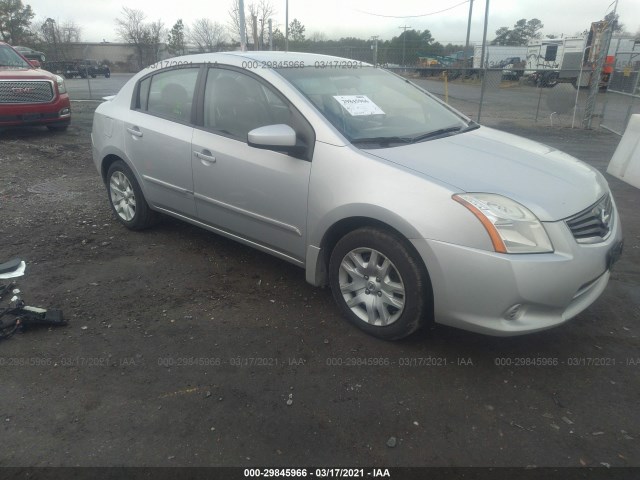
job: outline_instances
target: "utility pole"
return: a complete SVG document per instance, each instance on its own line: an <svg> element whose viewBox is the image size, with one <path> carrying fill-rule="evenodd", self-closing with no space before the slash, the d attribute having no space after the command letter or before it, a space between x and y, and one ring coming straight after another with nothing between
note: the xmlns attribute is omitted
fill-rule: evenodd
<svg viewBox="0 0 640 480"><path fill-rule="evenodd" d="M483 35L481 57L481 68L483 72L482 79L480 99L479 107L478 112L478 122L480 122L482 108L486 86L487 80L487 71L486 64L484 59L485 49L487 37L488 19L489 15L489 6L490 0L486 0L485 15Z"/></svg>
<svg viewBox="0 0 640 480"><path fill-rule="evenodd" d="M470 4L467 30L465 47L464 54L463 74L462 77L464 78L466 74L466 71L468 56L469 47L470 33L473 5L473 0L470 0Z"/></svg>
<svg viewBox="0 0 640 480"><path fill-rule="evenodd" d="M246 38L245 19L244 4L244 0L238 0L239 10L239 19L240 37L241 51L246 51Z"/></svg>
<svg viewBox="0 0 640 480"><path fill-rule="evenodd" d="M372 45L373 53L373 61L374 67L377 67L378 63L377 56L378 58L378 40L379 36L375 35L377 36L372 36L371 38L374 42L373 47Z"/></svg>
<svg viewBox="0 0 640 480"><path fill-rule="evenodd" d="M271 17L268 21L269 42L269 50L272 51L273 49L273 39L272 24L272 20Z"/></svg>
<svg viewBox="0 0 640 480"><path fill-rule="evenodd" d="M252 15L252 31L254 46L254 50L259 50L258 37L257 19L257 15Z"/></svg>
<svg viewBox="0 0 640 480"><path fill-rule="evenodd" d="M404 68L405 64L405 57L406 37L406 30L412 27L404 25L406 26L400 26L399 28L404 30L403 41L402 60L402 65Z"/></svg>
<svg viewBox="0 0 640 480"><path fill-rule="evenodd" d="M286 0L286 5L285 20L286 24L285 27L285 51L288 52L288 48L289 30L289 23L288 19L289 15L289 4L288 0Z"/></svg>

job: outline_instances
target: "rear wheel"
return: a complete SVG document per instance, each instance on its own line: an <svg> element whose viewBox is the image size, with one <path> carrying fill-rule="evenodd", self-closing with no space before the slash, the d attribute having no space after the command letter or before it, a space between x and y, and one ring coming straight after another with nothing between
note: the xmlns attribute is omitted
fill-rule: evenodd
<svg viewBox="0 0 640 480"><path fill-rule="evenodd" d="M429 320L432 294L429 280L420 263L402 239L393 233L373 227L366 227L351 232L338 241L331 255L329 266L329 282L335 300L343 313L352 324L372 335L387 340L394 340L408 336L417 330Z"/></svg>
<svg viewBox="0 0 640 480"><path fill-rule="evenodd" d="M119 160L113 163L110 167L107 174L107 186L111 207L117 218L123 225L132 230L140 230L146 228L155 223L157 214L150 209L144 197L141 189L131 169L122 161Z"/></svg>

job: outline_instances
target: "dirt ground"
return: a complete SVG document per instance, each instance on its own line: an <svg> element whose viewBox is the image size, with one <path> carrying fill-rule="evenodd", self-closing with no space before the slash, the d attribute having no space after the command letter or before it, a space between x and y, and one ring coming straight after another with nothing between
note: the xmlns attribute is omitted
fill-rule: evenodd
<svg viewBox="0 0 640 480"><path fill-rule="evenodd" d="M73 103L73 124L66 133L51 133L41 128L0 131L0 260L20 256L28 262L27 274L18 282L29 304L61 308L70 324L66 327L31 330L0 342L0 466L517 466L640 467L640 339L640 191L609 176L625 230L625 250L606 292L593 306L566 325L544 333L514 338L493 338L442 327L394 344L371 338L348 325L340 316L328 291L308 286L300 268L170 218L145 233L128 232L111 216L104 187L91 161L90 129L94 103ZM605 132L562 129L515 127L505 124L500 127L557 146L604 170L620 138ZM533 366L530 359L549 359L549 366Z"/></svg>

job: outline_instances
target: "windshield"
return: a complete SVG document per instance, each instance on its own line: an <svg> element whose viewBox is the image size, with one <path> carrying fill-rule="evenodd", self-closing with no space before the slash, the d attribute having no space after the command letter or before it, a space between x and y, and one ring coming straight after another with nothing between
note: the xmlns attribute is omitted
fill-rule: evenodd
<svg viewBox="0 0 640 480"><path fill-rule="evenodd" d="M284 68L276 70L307 97L328 120L350 141L357 144L370 143L380 144L387 143L409 143L457 133L469 128L467 121L406 80L381 69L369 66L355 69L339 68Z"/></svg>
<svg viewBox="0 0 640 480"><path fill-rule="evenodd" d="M19 55L11 48L5 45L0 45L0 67L23 68L31 68L30 64L29 64Z"/></svg>

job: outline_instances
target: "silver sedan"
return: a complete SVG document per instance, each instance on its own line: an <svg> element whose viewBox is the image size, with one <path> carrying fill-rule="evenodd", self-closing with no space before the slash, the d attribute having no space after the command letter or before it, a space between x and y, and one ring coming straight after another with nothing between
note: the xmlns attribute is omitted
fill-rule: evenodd
<svg viewBox="0 0 640 480"><path fill-rule="evenodd" d="M594 303L608 283L610 268L622 251L621 224L607 182L597 170L553 148L480 126L404 78L362 62L318 55L278 52L232 52L179 57L155 64L134 76L115 97L101 104L95 112L92 136L94 162L106 185L111 206L118 220L133 231L149 227L162 212L251 246L305 268L307 281L318 286L329 285L340 309L352 324L383 339L400 339L433 322L493 335L513 335L543 330L563 323Z"/></svg>

